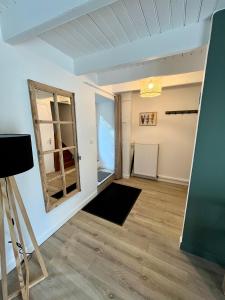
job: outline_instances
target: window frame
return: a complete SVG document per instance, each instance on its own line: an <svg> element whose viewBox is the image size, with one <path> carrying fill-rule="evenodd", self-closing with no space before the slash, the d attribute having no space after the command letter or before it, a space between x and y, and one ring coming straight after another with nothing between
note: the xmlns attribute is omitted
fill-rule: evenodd
<svg viewBox="0 0 225 300"><path fill-rule="evenodd" d="M46 212L50 211L64 202L76 194L81 191L80 180L79 164L79 160L77 136L76 114L75 103L75 93L70 92L57 88L44 84L32 80L28 80L28 87L29 89L31 106L33 123L36 141L36 145L38 154L40 172L42 185L44 196ZM44 159L44 155L51 153L59 153L59 159L61 174L54 176L49 182L54 180L60 178L62 179L63 189L63 196L59 199L52 198L48 193L47 178L45 168ZM49 93L53 94L54 105L54 109L56 117L56 120L48 121L50 120L40 120L38 116L37 98L36 91L38 90ZM56 127L56 131L58 143L58 148L53 150L43 151L41 137L40 124L51 124ZM59 114L58 100L58 96L64 96L70 98L71 105L72 121L60 121ZM65 147L62 146L61 131L60 126L65 124L71 124L73 128L73 138L74 144L73 146ZM74 151L75 171L74 169L66 171L64 166L63 151L73 149ZM66 188L66 175L72 172L73 170L76 174L76 189L71 192L67 193Z"/></svg>

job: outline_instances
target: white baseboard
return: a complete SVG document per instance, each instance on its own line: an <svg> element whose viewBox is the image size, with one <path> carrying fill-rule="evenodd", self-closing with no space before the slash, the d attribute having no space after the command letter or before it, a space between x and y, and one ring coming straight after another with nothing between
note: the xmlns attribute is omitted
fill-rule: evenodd
<svg viewBox="0 0 225 300"><path fill-rule="evenodd" d="M189 181L188 179L180 178L171 177L162 175L159 175L158 178L150 178L153 179L160 181L171 183L179 184L184 185L188 185ZM123 174L123 178L128 179L130 178L130 174ZM143 176L138 175L138 177L140 177L150 179L149 177ZM135 177L135 174L134 175Z"/></svg>
<svg viewBox="0 0 225 300"><path fill-rule="evenodd" d="M70 212L64 219L62 219L56 224L46 231L43 235L39 236L36 236L39 246L40 245L43 243L50 237L58 230L70 219L77 213L90 201L95 197L97 196L97 191L95 191L87 198ZM13 257L7 264L7 273L8 273L14 269L16 265L15 263L15 259ZM26 250L28 253L33 252L34 249L32 244L30 244L26 246ZM0 278L1 280L1 275Z"/></svg>
<svg viewBox="0 0 225 300"><path fill-rule="evenodd" d="M189 180L184 178L178 178L161 175L158 175L158 181L162 181L165 182L178 184L185 185L187 186L189 182Z"/></svg>
<svg viewBox="0 0 225 300"><path fill-rule="evenodd" d="M122 177L126 179L129 179L130 178L130 174L123 174Z"/></svg>

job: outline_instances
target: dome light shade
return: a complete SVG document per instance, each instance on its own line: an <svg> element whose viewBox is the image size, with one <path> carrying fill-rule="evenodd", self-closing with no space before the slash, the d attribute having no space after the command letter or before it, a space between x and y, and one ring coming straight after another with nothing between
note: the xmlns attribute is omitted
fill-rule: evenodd
<svg viewBox="0 0 225 300"><path fill-rule="evenodd" d="M145 79L141 81L141 85L140 94L141 97L155 97L161 95L161 93L162 89L161 84L159 79L149 78L151 79Z"/></svg>

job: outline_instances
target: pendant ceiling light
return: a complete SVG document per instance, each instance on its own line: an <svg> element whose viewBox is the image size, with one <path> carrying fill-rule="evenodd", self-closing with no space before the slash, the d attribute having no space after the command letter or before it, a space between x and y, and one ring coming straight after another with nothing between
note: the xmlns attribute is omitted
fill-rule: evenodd
<svg viewBox="0 0 225 300"><path fill-rule="evenodd" d="M152 78L148 78L150 79L145 79L141 81L141 85L140 94L141 97L155 97L161 95L162 88L161 85L160 79Z"/></svg>

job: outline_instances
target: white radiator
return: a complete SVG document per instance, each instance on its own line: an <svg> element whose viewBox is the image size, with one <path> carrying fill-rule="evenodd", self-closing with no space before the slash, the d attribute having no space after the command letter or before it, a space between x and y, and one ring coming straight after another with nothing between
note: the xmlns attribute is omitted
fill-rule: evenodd
<svg viewBox="0 0 225 300"><path fill-rule="evenodd" d="M134 147L134 162L133 175L135 176L139 176L152 178L157 179L158 159L159 145L157 144L135 144Z"/></svg>

